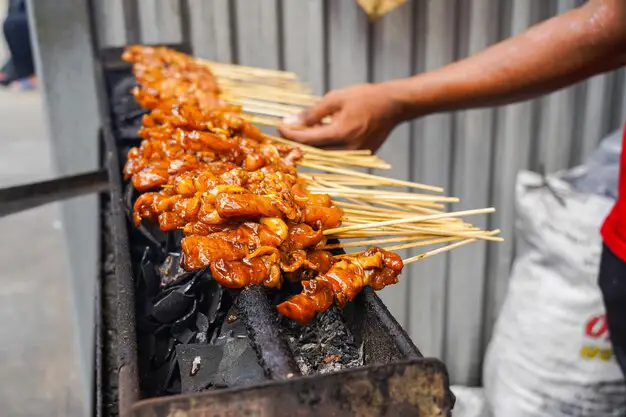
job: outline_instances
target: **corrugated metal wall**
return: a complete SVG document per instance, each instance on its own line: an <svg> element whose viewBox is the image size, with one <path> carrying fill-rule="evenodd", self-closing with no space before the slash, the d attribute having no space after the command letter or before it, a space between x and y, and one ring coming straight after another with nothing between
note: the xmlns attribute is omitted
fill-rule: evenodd
<svg viewBox="0 0 626 417"><path fill-rule="evenodd" d="M579 163L591 151L602 136L619 126L625 118L626 104L623 71L592 79L585 83L534 101L493 109L476 110L431 116L399 127L379 153L395 167L382 174L442 186L463 200L457 209L496 206L500 212L479 225L502 228L507 243L501 245L480 243L412 265L399 284L383 291L382 297L425 354L442 358L447 363L454 383L475 384L480 381L482 355L505 291L513 250L514 201L513 194L516 171L521 168L538 169L543 164L549 172ZM476 52L499 40L521 32L534 23L582 3L574 0L411 0L372 25L354 0L143 0L136 3L120 0L98 1L100 34L108 45L121 45L134 40L146 43L173 42L181 40L181 5L188 3L194 52L198 57L257 66L295 71L319 93L356 83L383 81L433 69Z"/></svg>

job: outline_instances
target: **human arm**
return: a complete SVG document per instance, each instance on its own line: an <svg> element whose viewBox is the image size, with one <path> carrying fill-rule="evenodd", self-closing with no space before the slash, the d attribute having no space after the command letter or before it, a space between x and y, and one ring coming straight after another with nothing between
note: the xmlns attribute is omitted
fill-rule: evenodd
<svg viewBox="0 0 626 417"><path fill-rule="evenodd" d="M432 113L506 104L531 98L560 89L594 75L620 67L626 63L626 0L591 0L582 6L543 22L514 37L501 42L473 56L438 69L411 77L377 84L362 84L330 92L316 105L304 112L296 122L296 126L284 125L280 127L281 135L311 145L377 149L398 123ZM329 124L319 123L325 116L332 116Z"/></svg>

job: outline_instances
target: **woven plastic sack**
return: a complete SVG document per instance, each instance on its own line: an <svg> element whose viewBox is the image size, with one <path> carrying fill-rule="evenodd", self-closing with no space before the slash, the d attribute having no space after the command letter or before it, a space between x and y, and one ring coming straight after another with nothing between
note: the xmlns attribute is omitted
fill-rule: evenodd
<svg viewBox="0 0 626 417"><path fill-rule="evenodd" d="M620 160L622 149L623 127L610 134L602 140L597 148L589 157L583 165L566 173L564 179L570 183L575 190L582 193L602 195L613 199L617 198L618 181Z"/></svg>
<svg viewBox="0 0 626 417"><path fill-rule="evenodd" d="M602 298L597 282L601 250L600 225L613 204L613 200L597 195L576 193L568 183L556 177L549 177L546 186L539 175L523 171L518 177L516 189L517 216L516 233L517 253L507 295L486 355L483 373L486 398L494 417L601 417L626 415L626 390L621 372L613 357Z"/></svg>

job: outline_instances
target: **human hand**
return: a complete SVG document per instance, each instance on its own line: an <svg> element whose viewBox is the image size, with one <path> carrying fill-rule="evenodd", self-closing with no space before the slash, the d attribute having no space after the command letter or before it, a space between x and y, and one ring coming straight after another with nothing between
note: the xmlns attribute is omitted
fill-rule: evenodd
<svg viewBox="0 0 626 417"><path fill-rule="evenodd" d="M390 133L401 120L400 114L401 110L384 84L361 84L338 90L332 91L325 95L320 102L295 117L285 119L279 129L282 136L289 139L312 146L352 149L369 149L375 152L384 142ZM329 115L331 120L326 124L321 124L322 120Z"/></svg>

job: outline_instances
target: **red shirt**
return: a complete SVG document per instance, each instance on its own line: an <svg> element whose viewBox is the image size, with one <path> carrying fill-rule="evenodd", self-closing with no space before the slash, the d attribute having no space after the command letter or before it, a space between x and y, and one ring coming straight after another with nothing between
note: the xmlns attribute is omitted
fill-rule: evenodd
<svg viewBox="0 0 626 417"><path fill-rule="evenodd" d="M620 161L620 171L618 185L618 197L616 203L602 226L601 232L604 242L613 253L623 261L626 262L626 127L624 131L622 151Z"/></svg>

